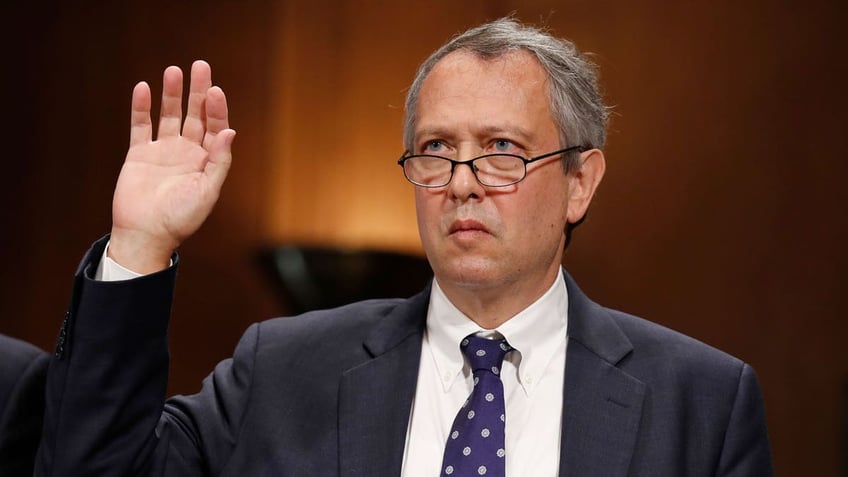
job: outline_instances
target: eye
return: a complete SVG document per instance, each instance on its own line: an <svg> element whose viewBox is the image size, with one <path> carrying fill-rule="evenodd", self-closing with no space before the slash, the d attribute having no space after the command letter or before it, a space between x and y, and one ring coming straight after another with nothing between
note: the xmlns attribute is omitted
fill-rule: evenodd
<svg viewBox="0 0 848 477"><path fill-rule="evenodd" d="M512 141L505 139L496 139L493 143L493 148L495 152L511 153L515 153L517 147Z"/></svg>
<svg viewBox="0 0 848 477"><path fill-rule="evenodd" d="M423 146L422 151L424 153L436 153L444 151L445 147L444 143L439 140L431 140L426 142Z"/></svg>

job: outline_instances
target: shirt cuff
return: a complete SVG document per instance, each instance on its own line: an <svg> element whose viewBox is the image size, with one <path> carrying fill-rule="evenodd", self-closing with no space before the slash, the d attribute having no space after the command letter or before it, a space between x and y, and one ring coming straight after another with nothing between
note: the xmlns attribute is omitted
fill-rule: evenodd
<svg viewBox="0 0 848 477"><path fill-rule="evenodd" d="M143 276L141 274L126 268L122 266L107 256L109 242L106 243L102 256L95 273L95 280L102 281L117 281L134 279ZM170 262L169 266L173 266L173 258Z"/></svg>

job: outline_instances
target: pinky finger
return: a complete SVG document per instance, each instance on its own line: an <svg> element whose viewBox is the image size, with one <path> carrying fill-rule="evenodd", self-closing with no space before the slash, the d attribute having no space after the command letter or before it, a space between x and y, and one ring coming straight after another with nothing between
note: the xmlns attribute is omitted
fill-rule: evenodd
<svg viewBox="0 0 848 477"><path fill-rule="evenodd" d="M132 94L130 143L130 147L151 141L152 137L152 126L150 113L151 107L151 94L150 89L147 83L142 81L135 86Z"/></svg>

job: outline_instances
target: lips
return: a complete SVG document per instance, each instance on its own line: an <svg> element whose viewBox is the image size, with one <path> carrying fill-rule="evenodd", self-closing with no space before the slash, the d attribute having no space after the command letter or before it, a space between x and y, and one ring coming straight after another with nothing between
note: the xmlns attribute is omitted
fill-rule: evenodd
<svg viewBox="0 0 848 477"><path fill-rule="evenodd" d="M457 220L452 223L449 228L449 234L453 235L454 234L468 232L479 232L490 233L487 227L479 221L472 219L465 219L463 220Z"/></svg>

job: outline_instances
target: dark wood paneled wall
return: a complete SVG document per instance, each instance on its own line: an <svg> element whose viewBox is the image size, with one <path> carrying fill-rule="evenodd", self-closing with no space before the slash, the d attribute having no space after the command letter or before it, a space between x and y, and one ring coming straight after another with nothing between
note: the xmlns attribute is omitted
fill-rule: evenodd
<svg viewBox="0 0 848 477"><path fill-rule="evenodd" d="M782 475L837 475L843 470L841 434L848 378L848 355L842 349L848 333L842 302L848 292L846 242L848 230L844 128L848 121L843 3L824 0L796 3L756 0L747 2L485 1L388 2L368 1L212 1L202 2L88 2L88 6L32 2L4 7L3 127L0 256L0 331L50 349L67 303L73 270L88 244L109 229L111 192L127 145L130 89L143 78L159 91L161 70L170 63L187 67L194 58L206 58L229 97L233 126L238 130L235 163L218 208L200 234L185 244L172 328L172 392L193 392L218 359L225 359L248 323L287 312L285 304L255 264L258 248L279 241L416 250L411 194L393 161L399 153L403 93L418 63L447 37L471 25L514 11L525 21L541 21L595 55L614 114L607 152L608 173L586 224L579 230L565 263L590 296L607 305L630 311L684 332L741 357L757 368L764 390L777 470Z"/></svg>

